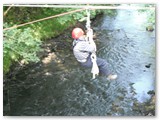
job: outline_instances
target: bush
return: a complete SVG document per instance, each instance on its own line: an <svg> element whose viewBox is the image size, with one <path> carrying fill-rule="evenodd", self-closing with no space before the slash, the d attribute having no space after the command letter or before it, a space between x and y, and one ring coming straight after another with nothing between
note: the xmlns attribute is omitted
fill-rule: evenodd
<svg viewBox="0 0 160 120"><path fill-rule="evenodd" d="M3 36L4 34L3 49L3 65L4 73L8 72L11 64L14 61L20 62L18 61L23 59L24 63L28 63L30 61L35 62L39 61L39 59L36 54L37 51L41 51L40 50L41 41L40 40L35 38L33 32L33 30L29 28L25 28L27 29L13 29L4 31ZM8 26L9 25L5 24L4 27Z"/></svg>
<svg viewBox="0 0 160 120"><path fill-rule="evenodd" d="M24 63L29 63L30 61L35 62L39 61L39 59L36 55L36 51L37 52L40 50L41 40L49 39L58 35L62 33L69 27L75 25L76 22L81 19L85 17L86 17L86 10L72 14L67 15L56 18L51 19L39 22L16 29L7 30L3 32L4 39L3 46L3 61L4 59L3 65L4 73L8 72L10 67L14 61L18 62L22 59ZM74 10L76 9L67 8L69 9L63 8L38 8L16 7L12 7L5 17L4 18L4 28L7 28L11 26L28 22L43 18L54 15ZM91 18L95 17L97 13L101 13L100 12L99 10L95 11L91 11ZM7 7L3 7L4 11L8 8Z"/></svg>

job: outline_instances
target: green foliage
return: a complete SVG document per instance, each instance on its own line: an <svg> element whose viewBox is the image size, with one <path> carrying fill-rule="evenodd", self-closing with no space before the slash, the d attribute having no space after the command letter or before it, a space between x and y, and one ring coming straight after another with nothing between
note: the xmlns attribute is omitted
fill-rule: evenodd
<svg viewBox="0 0 160 120"><path fill-rule="evenodd" d="M56 18L51 19L29 25L20 28L23 29L29 27L30 27L34 30L36 38L37 36L38 38L39 39L48 39L55 36L60 35L58 34L63 33L64 30L70 26L75 24L77 20L79 20L85 17L86 17L86 11L84 10L85 11L78 12L71 14L70 14ZM4 17L4 22L6 22L11 25L24 23L39 19L58 14L74 10L76 9L70 8L44 8L28 7L30 8L24 7L12 7L8 13L7 16ZM100 13L100 10L92 10L91 13L91 17L94 18L96 14ZM2 8L5 10L6 8L7 7Z"/></svg>
<svg viewBox="0 0 160 120"><path fill-rule="evenodd" d="M155 10L153 9L146 9L144 10L139 10L139 12L147 14L147 23L150 24L155 25ZM153 4L142 4L143 7L155 7L155 5Z"/></svg>
<svg viewBox="0 0 160 120"><path fill-rule="evenodd" d="M3 62L4 73L8 72L10 67L14 61L18 62L22 60L26 63L27 63L31 61L36 62L40 59L36 56L36 54L40 49L41 40L49 39L58 35L62 33L69 27L75 25L76 22L85 17L86 17L86 11L84 10L85 11L78 12L47 20L24 26L17 29L13 29L4 31L3 36L4 36L3 49L3 56L4 64ZM33 21L39 19L44 18L62 13L74 10L76 9L71 8L44 8L28 7L30 8L24 7L12 7L4 18L4 28L6 28L11 27L11 26L20 24ZM93 18L102 11L98 10L92 10L91 13L91 18ZM4 12L7 8L8 7L3 7Z"/></svg>
<svg viewBox="0 0 160 120"><path fill-rule="evenodd" d="M34 62L38 62L39 60L39 59L36 55L37 52L41 50L40 49L41 41L40 40L35 38L33 32L33 30L29 28L25 28L27 29L16 29L8 30L4 31L3 36L4 34L3 49L3 59L4 63L3 64L3 68L5 73L9 71L9 68L12 62L14 61L18 61L22 59L23 59L24 62L27 63L30 61ZM4 24L4 27L9 26L6 24Z"/></svg>
<svg viewBox="0 0 160 120"><path fill-rule="evenodd" d="M149 14L148 21L150 23L155 24L155 11L154 10L150 10L149 12L148 10L148 16Z"/></svg>
<svg viewBox="0 0 160 120"><path fill-rule="evenodd" d="M147 14L147 23L150 24L155 25L155 11L153 10L146 10L144 11L144 10L140 12L142 12L146 14Z"/></svg>

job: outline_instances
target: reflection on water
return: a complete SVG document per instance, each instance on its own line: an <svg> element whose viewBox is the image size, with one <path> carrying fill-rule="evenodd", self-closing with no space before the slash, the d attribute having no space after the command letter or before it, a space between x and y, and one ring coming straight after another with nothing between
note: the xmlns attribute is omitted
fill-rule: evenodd
<svg viewBox="0 0 160 120"><path fill-rule="evenodd" d="M151 53L151 52L155 46L155 41L152 39L155 38L155 33L149 33L145 31L145 27L144 24L146 23L147 19L146 20L147 15L146 14L140 15L142 14L134 10L119 10L117 15L116 18L111 17L107 16L103 18L102 23L101 21L102 24L98 27L101 32L99 30L99 35L100 41L105 44L100 45L100 51L98 51L99 55L107 60L111 65L110 69L120 74L121 80L125 80L127 83L132 82L135 84L133 86L137 94L135 97L141 102L142 102L146 101L149 97L147 93L150 90L154 90L155 85L154 87L155 61L154 54L149 56L150 55L145 53ZM146 63L147 64L151 64L152 62L152 65L149 69L145 68Z"/></svg>

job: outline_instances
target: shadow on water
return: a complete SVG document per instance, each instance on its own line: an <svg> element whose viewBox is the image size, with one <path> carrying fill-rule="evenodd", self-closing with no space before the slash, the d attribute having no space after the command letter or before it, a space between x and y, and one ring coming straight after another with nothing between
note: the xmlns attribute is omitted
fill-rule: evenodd
<svg viewBox="0 0 160 120"><path fill-rule="evenodd" d="M125 116L146 115L140 107L145 107L145 103L152 97L146 92L155 90L155 56L150 54L154 46L155 49L155 32L150 33L146 31L143 25L145 24L146 16L139 13L135 10L118 10L116 16L111 17L104 15L96 20L93 28L97 36L97 46L98 50L97 55L102 58L106 59L109 64L108 70L118 74L118 79L114 81L107 81L105 77L99 76L93 80L91 78L92 76L89 69L82 68L76 61L71 51L67 50L58 51L58 53L54 52L50 55L49 62L41 62L35 65L31 65L23 70L16 74L15 79L10 81L9 86L9 110L5 115L38 115L47 116L51 115L60 116L78 116L82 115L87 116L102 116L106 115L117 116ZM58 55L62 58L64 62L58 62L54 60ZM50 41L53 41L60 38L56 38Z"/></svg>

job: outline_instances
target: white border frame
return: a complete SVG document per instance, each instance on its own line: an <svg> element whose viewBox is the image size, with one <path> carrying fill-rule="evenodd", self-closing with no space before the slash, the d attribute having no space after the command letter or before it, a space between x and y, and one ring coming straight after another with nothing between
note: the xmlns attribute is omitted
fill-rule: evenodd
<svg viewBox="0 0 160 120"><path fill-rule="evenodd" d="M159 42L160 39L159 38L160 32L159 34L160 23L159 18L160 18L158 10L159 12L160 10L160 0L134 0L134 2L131 0L98 0L93 2L93 0L87 0L87 3L86 0L67 0L67 3L66 0L54 0L54 2L50 0L40 0L36 1L30 0L25 1L19 0L6 0L1 2L0 1L1 13L0 11L1 18L0 16L1 22L0 22L2 29L2 31L0 35L1 36L0 51L1 49L0 54L1 60L2 62L0 62L1 68L0 72L1 72L0 76L1 78L1 82L0 86L2 93L3 91L3 54L3 17L3 4L10 4L14 3L29 4L29 3L36 4L57 4L72 4L70 3L77 4L116 4L127 3L134 4L138 3L151 4L157 4L156 11L156 66L157 64L156 69L156 117L106 117L84 117L46 117L19 117L3 116L3 93L0 94L1 107L0 112L1 114L0 119L14 119L12 120L22 119L26 120L31 119L54 119L52 118L57 119L89 119L87 120L94 119L106 119L110 120L119 119L126 119L124 120L132 119L143 120L141 119L147 120L145 119L150 120L155 119L159 120L160 114L159 107L157 106L160 106L159 103L159 70L158 68L160 67L159 64L160 63L159 58L159 53L160 49Z"/></svg>

